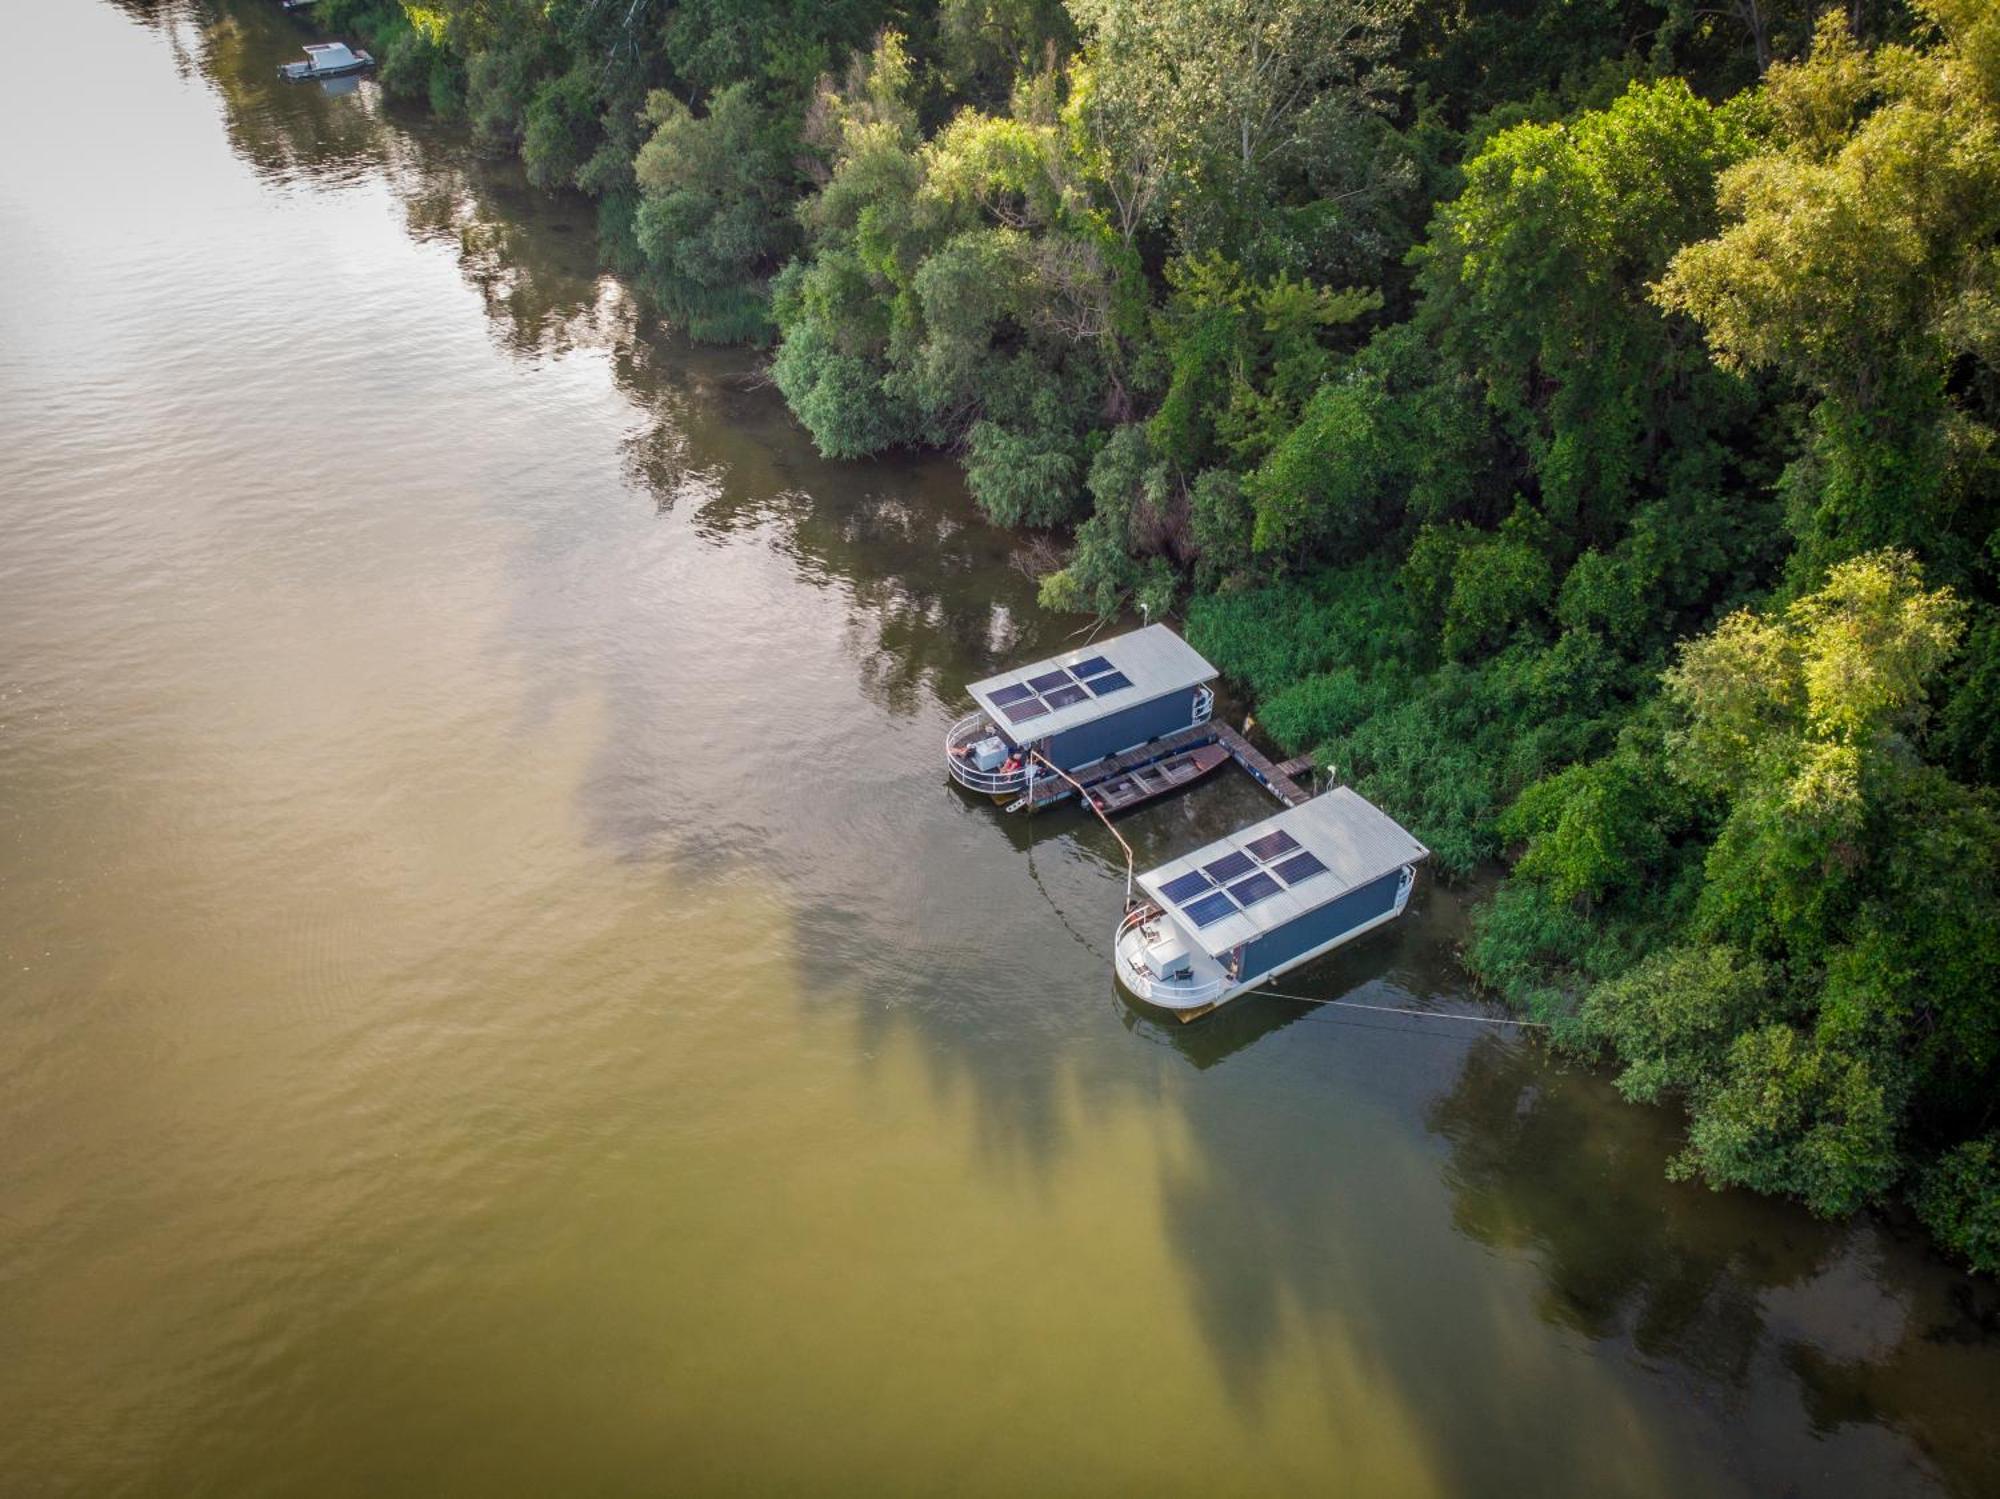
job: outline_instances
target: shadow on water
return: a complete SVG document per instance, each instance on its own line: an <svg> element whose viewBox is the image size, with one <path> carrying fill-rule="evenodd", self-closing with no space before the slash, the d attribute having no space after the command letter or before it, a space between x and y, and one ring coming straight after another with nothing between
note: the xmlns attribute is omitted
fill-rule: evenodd
<svg viewBox="0 0 2000 1499"><path fill-rule="evenodd" d="M1398 1385L1465 1492L1494 1489L1494 1474L1559 1474L1606 1458L1602 1433L1523 1424L1514 1389L1464 1346L1519 1353L1525 1377L1560 1386L1584 1377L1561 1350L1581 1345L1661 1421L1703 1440L1721 1431L1747 1484L1780 1492L1790 1472L1825 1470L1816 1443L1852 1462L1826 1491L1921 1486L1892 1451L1844 1436L1901 1432L1957 1492L2000 1492L1995 1299L1873 1223L1829 1228L1785 1206L1666 1182L1674 1119L1623 1104L1600 1078L1554 1066L1536 1044L1260 995L1189 1027L1116 1001L1117 1031L1171 1055L1163 1075L1133 1068L1116 1046L1073 1048L1084 1096L1167 1088L1189 1145L1163 1172L1164 1226L1200 1325L1234 1399L1254 1415L1285 1348L1336 1330L1372 1376ZM836 601L839 654L882 719L857 729L837 723L838 696L799 690L806 726L785 743L690 737L682 680L656 674L643 651L596 669L604 742L581 795L596 835L635 861L662 855L722 879L749 862L772 870L796 900L803 993L862 993L855 1043L867 1054L911 1033L940 1093L970 1092L982 1153L1041 1172L1061 1156L1069 1128L1052 1048L1104 1026L1105 964L1125 866L1114 839L1073 809L1027 821L945 786L934 743L968 679L1065 645L1077 623L1039 616L1009 539L981 523L948 465L918 458L832 465L805 444L751 354L691 347L663 332L594 264L588 204L530 193L512 165L479 161L448 131L385 113L372 83L345 97L281 86L272 72L300 35L272 10L230 5L195 28L190 54L222 94L233 146L268 181L338 185L379 173L418 239L451 247L500 344L523 361L600 354L635 410L619 456L619 504L649 497L664 587L693 587L675 548L722 553L746 539L788 558L797 581ZM1455 963L1464 899L1424 882L1411 918L1286 979L1287 992L1420 1008L1476 1010ZM1223 782L1120 823L1143 868L1269 811L1268 799L1232 772ZM566 611L604 609L589 633L611 639L654 631L643 590L608 589L551 603L525 589L511 633L519 649L581 633ZM557 506L536 521L531 546L610 571L628 537L590 541ZM813 791L810 756L878 757L850 794L874 798L866 827ZM134 18L179 31L185 6L116 0ZM550 652L546 692L574 691L582 669ZM722 753L740 761L739 778L688 772ZM691 823L689 797L717 810Z"/></svg>

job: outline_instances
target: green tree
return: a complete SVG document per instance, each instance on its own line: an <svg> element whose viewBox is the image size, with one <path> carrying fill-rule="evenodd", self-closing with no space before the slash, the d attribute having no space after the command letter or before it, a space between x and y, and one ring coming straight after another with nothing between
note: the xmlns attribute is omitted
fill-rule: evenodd
<svg viewBox="0 0 2000 1499"><path fill-rule="evenodd" d="M1955 1146L1926 1172L1915 1201L1920 1216L1940 1243L1975 1269L1990 1275L2000 1274L2000 1135L1988 1134Z"/></svg>
<svg viewBox="0 0 2000 1499"><path fill-rule="evenodd" d="M757 336L768 321L761 281L795 240L797 229L791 213L793 182L786 124L758 106L748 85L738 83L713 96L704 115L694 115L674 95L658 90L648 98L646 117L654 128L633 166L641 196L635 224L636 240L645 255L653 288L695 336L735 340Z"/></svg>
<svg viewBox="0 0 2000 1499"><path fill-rule="evenodd" d="M1162 164L1177 240L1188 253L1219 251L1263 274L1283 269L1323 274L1379 257L1389 249L1377 215L1413 184L1414 172L1384 130L1387 112L1401 93L1402 78L1392 62L1410 0L1181 0L1166 6L1137 0L1070 0L1084 40L1099 108L1121 123L1119 149Z"/></svg>
<svg viewBox="0 0 2000 1499"><path fill-rule="evenodd" d="M1695 328L1650 306L1646 290L1677 250L1714 228L1716 175L1750 149L1738 111L1708 106L1677 79L1628 88L1612 105L1558 124L1521 124L1495 135L1465 167L1465 190L1439 210L1423 255L1422 285L1448 351L1479 374L1494 412L1533 468L1541 509L1578 542L1614 543L1635 499L1669 474L1685 487L1716 479L1715 438L1743 413L1744 391L1711 368ZM1707 472L1688 472L1698 454Z"/></svg>
<svg viewBox="0 0 2000 1499"><path fill-rule="evenodd" d="M1777 370L1814 393L1808 450L1787 481L1800 579L1857 550L1889 544L1915 548L1959 574L1994 531L1994 490L1984 456L1995 442L1983 400L2000 344L2000 266L1991 249L2000 229L2000 14L1985 0L1922 0L1916 7L1942 39L1929 51L1897 45L1864 52L1835 13L1824 18L1807 61L1773 68L1758 107L1769 123L1768 145L1724 174L1719 187L1725 227L1679 252L1658 287L1661 304L1699 318L1717 361L1727 368Z"/></svg>

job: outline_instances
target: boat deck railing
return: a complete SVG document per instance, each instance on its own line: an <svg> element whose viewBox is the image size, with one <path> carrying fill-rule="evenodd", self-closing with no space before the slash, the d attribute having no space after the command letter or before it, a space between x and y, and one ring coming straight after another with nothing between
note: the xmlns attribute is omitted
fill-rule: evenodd
<svg viewBox="0 0 2000 1499"><path fill-rule="evenodd" d="M1164 914L1157 905L1146 903L1138 906L1128 913L1119 926L1114 941L1114 951L1119 952L1125 984L1139 997L1174 1009L1191 1009L1215 1003L1229 986L1230 980L1226 973L1205 982L1181 981L1157 973L1145 963L1125 954L1125 939L1134 929Z"/></svg>
<svg viewBox="0 0 2000 1499"><path fill-rule="evenodd" d="M1029 785L1034 775L1033 763L1024 757L1024 763L1012 770L980 771L956 751L959 747L970 743L982 728L990 729L990 721L984 713L975 711L953 724L945 736L945 764L952 779L969 790L990 795L1002 795L1021 791Z"/></svg>

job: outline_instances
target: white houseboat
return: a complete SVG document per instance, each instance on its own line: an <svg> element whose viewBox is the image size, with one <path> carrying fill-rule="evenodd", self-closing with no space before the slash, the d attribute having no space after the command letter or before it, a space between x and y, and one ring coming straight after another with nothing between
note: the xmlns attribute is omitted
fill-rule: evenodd
<svg viewBox="0 0 2000 1499"><path fill-rule="evenodd" d="M943 754L950 777L969 789L1009 801L1029 789L1034 778L1052 775L1051 765L1071 773L1178 731L1206 723L1213 711L1216 669L1168 627L1157 624L970 684L976 710L949 728Z"/></svg>
<svg viewBox="0 0 2000 1499"><path fill-rule="evenodd" d="M373 66L375 61L368 52L350 49L344 42L308 43L303 48L306 55L306 61L279 65L279 72L283 78L295 81L336 77L358 72Z"/></svg>
<svg viewBox="0 0 2000 1499"><path fill-rule="evenodd" d="M1418 865L1430 852L1406 830L1350 788L1339 787L1137 877L1146 898L1127 914L1116 933L1114 965L1119 982L1135 997L1190 1020L1401 915L1407 905Z"/></svg>

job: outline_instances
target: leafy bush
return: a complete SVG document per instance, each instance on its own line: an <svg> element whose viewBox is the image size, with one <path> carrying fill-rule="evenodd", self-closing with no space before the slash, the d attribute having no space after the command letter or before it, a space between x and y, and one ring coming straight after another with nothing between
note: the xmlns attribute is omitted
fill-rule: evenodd
<svg viewBox="0 0 2000 1499"><path fill-rule="evenodd" d="M866 359L837 352L814 325L796 327L781 343L772 367L775 383L824 456L856 459L892 446L907 435L910 419L885 394L875 367Z"/></svg>
<svg viewBox="0 0 2000 1499"><path fill-rule="evenodd" d="M2000 1275L2000 1136L1991 1133L1955 1146L1925 1173L1915 1199L1918 1214L1940 1244L1978 1271Z"/></svg>

